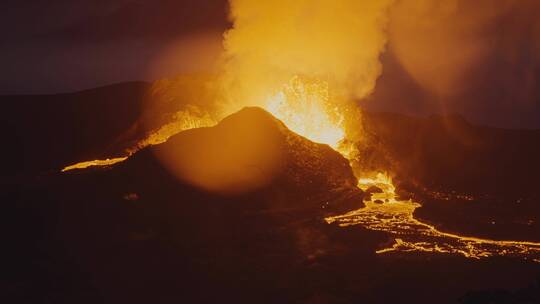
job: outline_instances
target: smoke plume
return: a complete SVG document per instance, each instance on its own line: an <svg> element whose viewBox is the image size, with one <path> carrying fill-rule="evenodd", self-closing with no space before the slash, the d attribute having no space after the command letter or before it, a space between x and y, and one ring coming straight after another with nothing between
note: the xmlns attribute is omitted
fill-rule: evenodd
<svg viewBox="0 0 540 304"><path fill-rule="evenodd" d="M320 0L316 1L300 0L296 1L274 0L255 1L249 0L230 0L230 16L234 27L225 33L224 71L221 78L221 85L225 99L236 104L230 110L237 110L239 105L258 105L268 94L272 94L295 76L326 81L338 96L363 98L373 91L377 79L383 70L378 57L384 49L386 38L384 29L387 22L386 12L393 0Z"/></svg>

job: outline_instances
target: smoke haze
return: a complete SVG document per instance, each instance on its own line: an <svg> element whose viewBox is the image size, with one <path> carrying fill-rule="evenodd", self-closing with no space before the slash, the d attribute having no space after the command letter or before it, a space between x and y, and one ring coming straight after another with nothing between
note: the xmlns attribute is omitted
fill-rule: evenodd
<svg viewBox="0 0 540 304"><path fill-rule="evenodd" d="M388 53L383 60L384 70L374 97L366 106L385 110L405 112L413 114L440 113L460 113L471 121L483 124L513 127L526 126L539 126L540 104L540 2L532 0L503 0L499 1L487 0L474 1L456 0L400 0L393 5L390 12Z"/></svg>

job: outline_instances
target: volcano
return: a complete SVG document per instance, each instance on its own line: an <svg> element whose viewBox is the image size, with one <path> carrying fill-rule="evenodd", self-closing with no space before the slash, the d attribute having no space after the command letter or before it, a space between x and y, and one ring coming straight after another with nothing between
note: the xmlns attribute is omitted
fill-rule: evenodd
<svg viewBox="0 0 540 304"><path fill-rule="evenodd" d="M448 248L481 248L498 245L470 238L461 243L462 239L432 234L429 238L443 238L434 243L439 252L428 251L432 247L419 247L424 239L414 239L412 224L450 232L500 240L511 239L536 241L538 207L534 198L535 191L520 191L520 211L507 196L514 198L520 186L534 184L522 172L521 162L536 167L537 131L507 131L474 126L459 118L437 117L422 119L390 114L366 113L368 145L359 147L368 162L397 170L395 200L414 198L424 205L403 222L397 221L401 213L379 212L389 206L376 186L363 191L347 159L327 145L313 142L291 131L280 121L260 108L245 108L221 120L216 126L187 130L176 134L163 143L141 149L117 164L61 172L62 166L89 156L106 157L121 156L121 147L138 137L135 118L118 123L115 139L88 140L96 154L65 153L51 164L45 160L61 147L36 145L43 140L30 135L19 139L26 146L34 145L42 151L16 175L4 174L2 199L8 228L5 239L6 298L11 302L48 303L98 302L165 303L175 302L344 303L387 303L391 301L431 302L435 298L450 303L460 299L467 304L502 293L509 299L537 300L540 289L535 280L540 269L535 261L499 255L478 259L452 253ZM490 172L502 172L514 152L512 142L529 148L527 154L508 175L516 173L503 189L490 183ZM356 211L362 224L341 227L339 221L326 221ZM394 223L400 227L397 238L379 223ZM520 251L522 244L504 245L496 250ZM446 150L451 157L433 157L432 150ZM408 146L414 136L420 144ZM376 253L394 249L394 254ZM112 106L110 117L119 110ZM79 129L67 129L76 136ZM456 162L465 168L452 167ZM195 168L198 174L187 174Z"/></svg>
<svg viewBox="0 0 540 304"><path fill-rule="evenodd" d="M217 183L223 188L205 190L226 190L234 189L238 183L249 183L262 179L264 182L239 193L222 193L236 196L271 197L264 205L272 209L294 210L300 208L317 210L320 214L341 212L361 207L363 191L356 187L357 181L347 159L326 145L312 142L292 132L281 122L260 108L245 108L240 111L227 117L214 127L193 129L182 132L168 139L165 143L146 148L136 153L123 162L108 169L95 168L96 173L135 177L141 174L141 184L151 180L159 184L175 183L173 180L163 182L160 177L167 176L186 186L204 191L199 182L200 176L195 176L193 180L177 171L195 168L205 174L210 184ZM160 160L163 155L165 160Z"/></svg>
<svg viewBox="0 0 540 304"><path fill-rule="evenodd" d="M311 237L319 234L318 229L328 229L323 217L360 208L364 194L356 185L357 181L346 159L326 145L314 143L288 130L285 125L260 108L246 108L225 119L214 127L189 130L172 137L166 142L137 152L125 161L116 165L43 175L12 190L9 215L21 229L10 240L9 258L18 262L11 266L11 274L25 274L15 280L19 283L13 289L15 296L32 302L44 298L44 293L27 291L40 284L41 291L47 293L55 285L62 289L51 298L56 302L68 302L84 294L91 302L104 292L107 300L126 297L136 302L154 299L155 293L172 283L175 287L162 296L170 298L173 289L184 295L195 301L215 297L194 289L209 278L204 273L216 273L221 291L238 295L243 289L240 282L223 285L225 279L240 269L250 272L254 262L269 272L299 258L295 263L313 263L323 250L311 242ZM194 151L202 162L212 162L218 156L232 151L243 156L250 155L254 146L272 139L272 145L263 148L275 150L280 163L268 183L248 192L229 194L212 193L180 179L165 168L157 155L164 153L181 154L183 150ZM230 168L258 172L262 169L244 158L228 159L233 162L216 175L227 180ZM210 144L216 148L209 154L201 151ZM139 272L145 273L142 282L135 278ZM327 243L325 237L321 235L316 242ZM74 287L76 295L65 292Z"/></svg>

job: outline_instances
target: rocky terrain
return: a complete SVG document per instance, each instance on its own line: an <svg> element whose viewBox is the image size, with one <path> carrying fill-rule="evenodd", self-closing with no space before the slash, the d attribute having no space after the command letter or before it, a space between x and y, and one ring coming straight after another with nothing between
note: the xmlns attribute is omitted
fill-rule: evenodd
<svg viewBox="0 0 540 304"><path fill-rule="evenodd" d="M387 234L354 226L344 228L324 222L324 217L361 207L365 193L355 187L356 180L346 159L327 146L311 142L291 132L280 122L260 109L247 108L227 118L215 127L185 131L156 146L140 150L125 161L113 166L60 172L65 164L121 153L127 142L141 136L137 131L138 107L126 105L147 93L142 84L126 84L114 87L50 98L59 104L39 104L40 97L15 97L28 101L12 105L1 126L8 126L8 146L1 151L7 167L3 172L1 198L5 218L3 276L0 297L7 303L205 303L226 302L291 303L412 303L534 303L540 301L540 264L510 258L468 259L456 255L406 254L377 255L375 251L394 242ZM445 229L488 237L520 237L534 239L538 236L538 206L535 173L538 169L538 131L501 130L474 126L456 117L415 118L391 114L365 113L371 145L363 148L368 161L395 169L398 191L414 197L424 205L416 211L418 216ZM181 155L191 150L202 163L214 161L216 155L237 152L246 157L229 158L215 180L237 183L233 173L241 172L243 177L271 176L246 192L224 193L204 190L178 174L162 155ZM261 175L259 168L265 164L244 161L257 152L253 147L263 147L278 162ZM66 118L65 103L82 100L89 105L96 95L101 102L79 112L80 118ZM87 136L93 127L113 132L106 136ZM130 92L125 98L105 96L120 91ZM127 108L131 116L115 120Z"/></svg>

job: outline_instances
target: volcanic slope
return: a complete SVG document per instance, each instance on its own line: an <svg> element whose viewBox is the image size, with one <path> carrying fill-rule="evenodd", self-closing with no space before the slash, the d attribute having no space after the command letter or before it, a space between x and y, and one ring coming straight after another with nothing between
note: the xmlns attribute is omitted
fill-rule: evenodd
<svg viewBox="0 0 540 304"><path fill-rule="evenodd" d="M30 178L2 193L8 227L13 227L4 239L8 264L4 268L10 283L8 290L9 302L100 303L148 303L237 301L266 303L289 302L356 303L360 300L372 303L386 303L399 300L406 290L412 300L422 303L434 298L452 301L472 289L484 289L496 286L511 288L517 284L527 284L538 271L538 266L514 260L490 259L479 261L444 255L423 259L415 255L395 259L375 254L381 245L392 241L384 231L369 230L359 225L343 228L325 223L322 218L361 208L364 198L347 160L327 146L311 142L289 131L285 126L261 109L247 107L213 127L189 130L172 137L165 143L141 150L117 165L51 173ZM209 154L200 153L200 158L212 164L211 157L233 151L248 156L259 144L262 139L272 138L279 162L271 178L247 192L215 193L204 190L181 178L157 156L161 153L176 155L188 150L200 152L207 144L214 148ZM242 168L241 172L260 172L252 162L230 158L234 165ZM501 272L513 272L520 277L497 276ZM388 284L392 284L400 292L386 293Z"/></svg>

